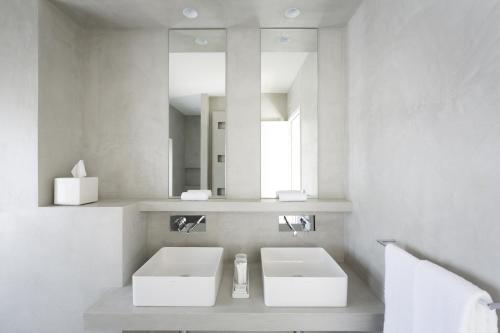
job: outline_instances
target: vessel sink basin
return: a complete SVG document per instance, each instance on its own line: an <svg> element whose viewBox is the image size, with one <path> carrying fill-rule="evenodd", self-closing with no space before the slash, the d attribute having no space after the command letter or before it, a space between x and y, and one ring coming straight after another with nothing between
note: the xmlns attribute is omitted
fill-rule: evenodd
<svg viewBox="0 0 500 333"><path fill-rule="evenodd" d="M345 307L347 302L347 294L348 278L346 274L334 259L322 248L261 248L261 254L265 306L294 307Z"/></svg>
<svg viewBox="0 0 500 333"><path fill-rule="evenodd" d="M215 304L222 275L223 261L223 248L217 247L163 247L150 258L139 270L134 273L132 278L133 302L134 306L211 306Z"/></svg>

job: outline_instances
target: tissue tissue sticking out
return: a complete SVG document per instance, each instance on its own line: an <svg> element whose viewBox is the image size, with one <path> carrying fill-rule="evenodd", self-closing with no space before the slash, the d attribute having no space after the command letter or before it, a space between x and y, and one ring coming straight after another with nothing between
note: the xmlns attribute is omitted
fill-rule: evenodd
<svg viewBox="0 0 500 333"><path fill-rule="evenodd" d="M87 176L85 167L84 162L83 160L79 160L72 169L71 172L72 176L76 178L82 178Z"/></svg>
<svg viewBox="0 0 500 333"><path fill-rule="evenodd" d="M54 205L80 205L98 201L98 177L87 177L84 161L80 160L71 170L72 177L54 178Z"/></svg>

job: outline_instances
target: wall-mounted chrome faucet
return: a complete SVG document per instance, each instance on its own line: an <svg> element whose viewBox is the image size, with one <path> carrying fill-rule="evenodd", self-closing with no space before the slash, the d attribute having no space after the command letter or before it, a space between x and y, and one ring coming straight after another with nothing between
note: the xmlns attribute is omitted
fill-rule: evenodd
<svg viewBox="0 0 500 333"><path fill-rule="evenodd" d="M184 232L188 233L195 232L206 232L206 217L203 215L186 215L184 216L170 216L170 231Z"/></svg>
<svg viewBox="0 0 500 333"><path fill-rule="evenodd" d="M298 232L304 232L315 231L315 215L287 215L285 216L279 216L278 223L280 233L281 232L293 232L293 235L296 236Z"/></svg>

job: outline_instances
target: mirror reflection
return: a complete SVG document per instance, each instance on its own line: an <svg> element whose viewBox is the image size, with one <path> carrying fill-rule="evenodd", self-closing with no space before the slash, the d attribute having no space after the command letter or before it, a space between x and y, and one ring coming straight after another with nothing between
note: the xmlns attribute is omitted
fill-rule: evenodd
<svg viewBox="0 0 500 333"><path fill-rule="evenodd" d="M214 29L210 30L169 30L169 147L169 195L175 197L180 196L182 192L194 189L206 189L211 190L213 196L225 196L225 190L225 53L226 35L225 30Z"/></svg>
<svg viewBox="0 0 500 333"><path fill-rule="evenodd" d="M261 34L261 197L266 198L275 198L278 190L303 190L311 197L317 197L317 75L317 29L262 29Z"/></svg>

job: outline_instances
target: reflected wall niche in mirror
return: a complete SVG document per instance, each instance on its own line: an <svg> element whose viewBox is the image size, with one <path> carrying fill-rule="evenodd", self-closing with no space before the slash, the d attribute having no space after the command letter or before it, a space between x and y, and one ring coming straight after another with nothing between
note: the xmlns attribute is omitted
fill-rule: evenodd
<svg viewBox="0 0 500 333"><path fill-rule="evenodd" d="M225 111L226 33L224 29L209 29L207 30L169 30L169 37L169 196L176 197L180 196L182 192L194 189L211 189L213 197L225 197L225 125L226 115Z"/></svg>
<svg viewBox="0 0 500 333"><path fill-rule="evenodd" d="M317 53L317 29L261 29L261 198L275 198L278 190L304 190L311 197L317 197L318 170L317 117L318 74Z"/></svg>

